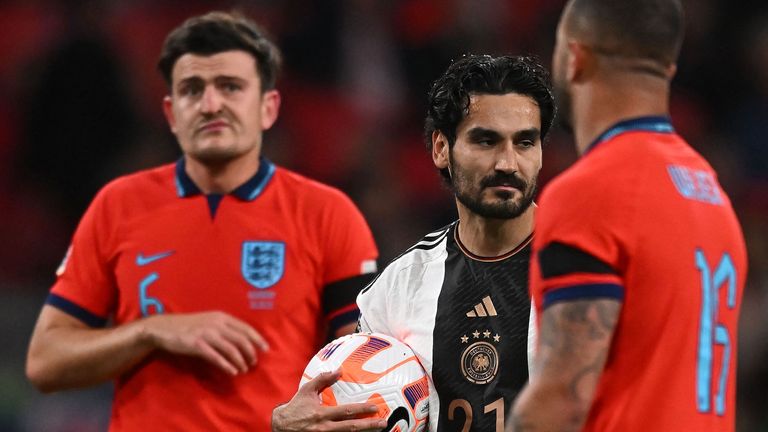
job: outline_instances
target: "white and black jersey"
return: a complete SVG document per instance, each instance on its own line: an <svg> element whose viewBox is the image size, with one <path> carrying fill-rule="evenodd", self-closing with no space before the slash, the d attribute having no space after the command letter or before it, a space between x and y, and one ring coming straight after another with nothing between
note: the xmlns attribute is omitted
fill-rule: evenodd
<svg viewBox="0 0 768 432"><path fill-rule="evenodd" d="M430 376L430 431L504 431L504 414L528 379L527 349L530 303L528 288L528 269L531 236L509 253L492 259L475 256L465 249L457 239L456 230L459 223L455 222L445 228L428 235L387 266L379 276L359 294L357 302L361 312L359 327L361 331L380 332L394 336L412 347Z"/></svg>

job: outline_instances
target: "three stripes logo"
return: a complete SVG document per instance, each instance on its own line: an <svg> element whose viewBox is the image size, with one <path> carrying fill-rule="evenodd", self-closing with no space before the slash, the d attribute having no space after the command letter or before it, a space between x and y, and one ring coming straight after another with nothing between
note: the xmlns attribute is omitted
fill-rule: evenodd
<svg viewBox="0 0 768 432"><path fill-rule="evenodd" d="M481 302L475 305L473 309L466 313L466 316L471 318L480 317L493 316L497 316L498 314L491 300L491 296L485 296Z"/></svg>

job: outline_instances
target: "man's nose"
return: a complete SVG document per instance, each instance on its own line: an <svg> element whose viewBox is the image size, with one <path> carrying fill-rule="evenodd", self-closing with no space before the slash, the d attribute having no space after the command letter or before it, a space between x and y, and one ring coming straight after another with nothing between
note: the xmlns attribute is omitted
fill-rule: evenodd
<svg viewBox="0 0 768 432"><path fill-rule="evenodd" d="M215 86L210 85L205 87L200 102L200 111L204 113L215 113L221 110L222 103L221 96L215 87Z"/></svg>
<svg viewBox="0 0 768 432"><path fill-rule="evenodd" d="M507 141L497 147L497 155L495 167L495 170L507 173L517 172L518 168L517 153L513 141Z"/></svg>

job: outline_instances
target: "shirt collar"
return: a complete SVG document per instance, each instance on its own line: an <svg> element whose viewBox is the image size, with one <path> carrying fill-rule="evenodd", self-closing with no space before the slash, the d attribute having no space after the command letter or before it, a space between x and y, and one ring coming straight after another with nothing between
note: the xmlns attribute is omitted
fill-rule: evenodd
<svg viewBox="0 0 768 432"><path fill-rule="evenodd" d="M258 170L251 178L244 183L233 190L229 194L234 196L243 201L251 201L257 198L263 191L273 176L276 168L274 164L266 158L261 157ZM175 181L178 196L182 198L203 194L202 192L185 171L185 159L183 156L176 162L175 173Z"/></svg>
<svg viewBox="0 0 768 432"><path fill-rule="evenodd" d="M611 139L620 134L627 132L641 131L659 133L675 133L674 129L668 116L644 116L620 121L609 128L597 137L587 148L584 154L588 153L600 144Z"/></svg>

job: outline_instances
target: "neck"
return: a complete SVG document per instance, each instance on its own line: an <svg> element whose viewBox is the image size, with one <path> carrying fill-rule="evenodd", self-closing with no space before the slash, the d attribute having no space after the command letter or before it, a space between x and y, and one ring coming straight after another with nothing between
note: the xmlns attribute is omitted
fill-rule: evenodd
<svg viewBox="0 0 768 432"><path fill-rule="evenodd" d="M484 257L493 257L502 255L512 250L522 242L533 232L534 222L535 204L533 204L518 217L510 219L493 219L485 218L474 213L457 201L459 217L458 236L465 248L473 254Z"/></svg>
<svg viewBox="0 0 768 432"><path fill-rule="evenodd" d="M245 157L240 157L218 163L203 162L192 157L186 153L185 158L185 170L187 174L197 186L204 194L225 194L229 193L247 181L256 174L259 168L260 161L257 155Z"/></svg>
<svg viewBox="0 0 768 432"><path fill-rule="evenodd" d="M626 74L594 81L580 89L575 89L573 96L573 117L574 135L578 153L582 155L597 137L613 125L620 121L632 118L648 116L668 115L669 81L658 77L641 74Z"/></svg>

